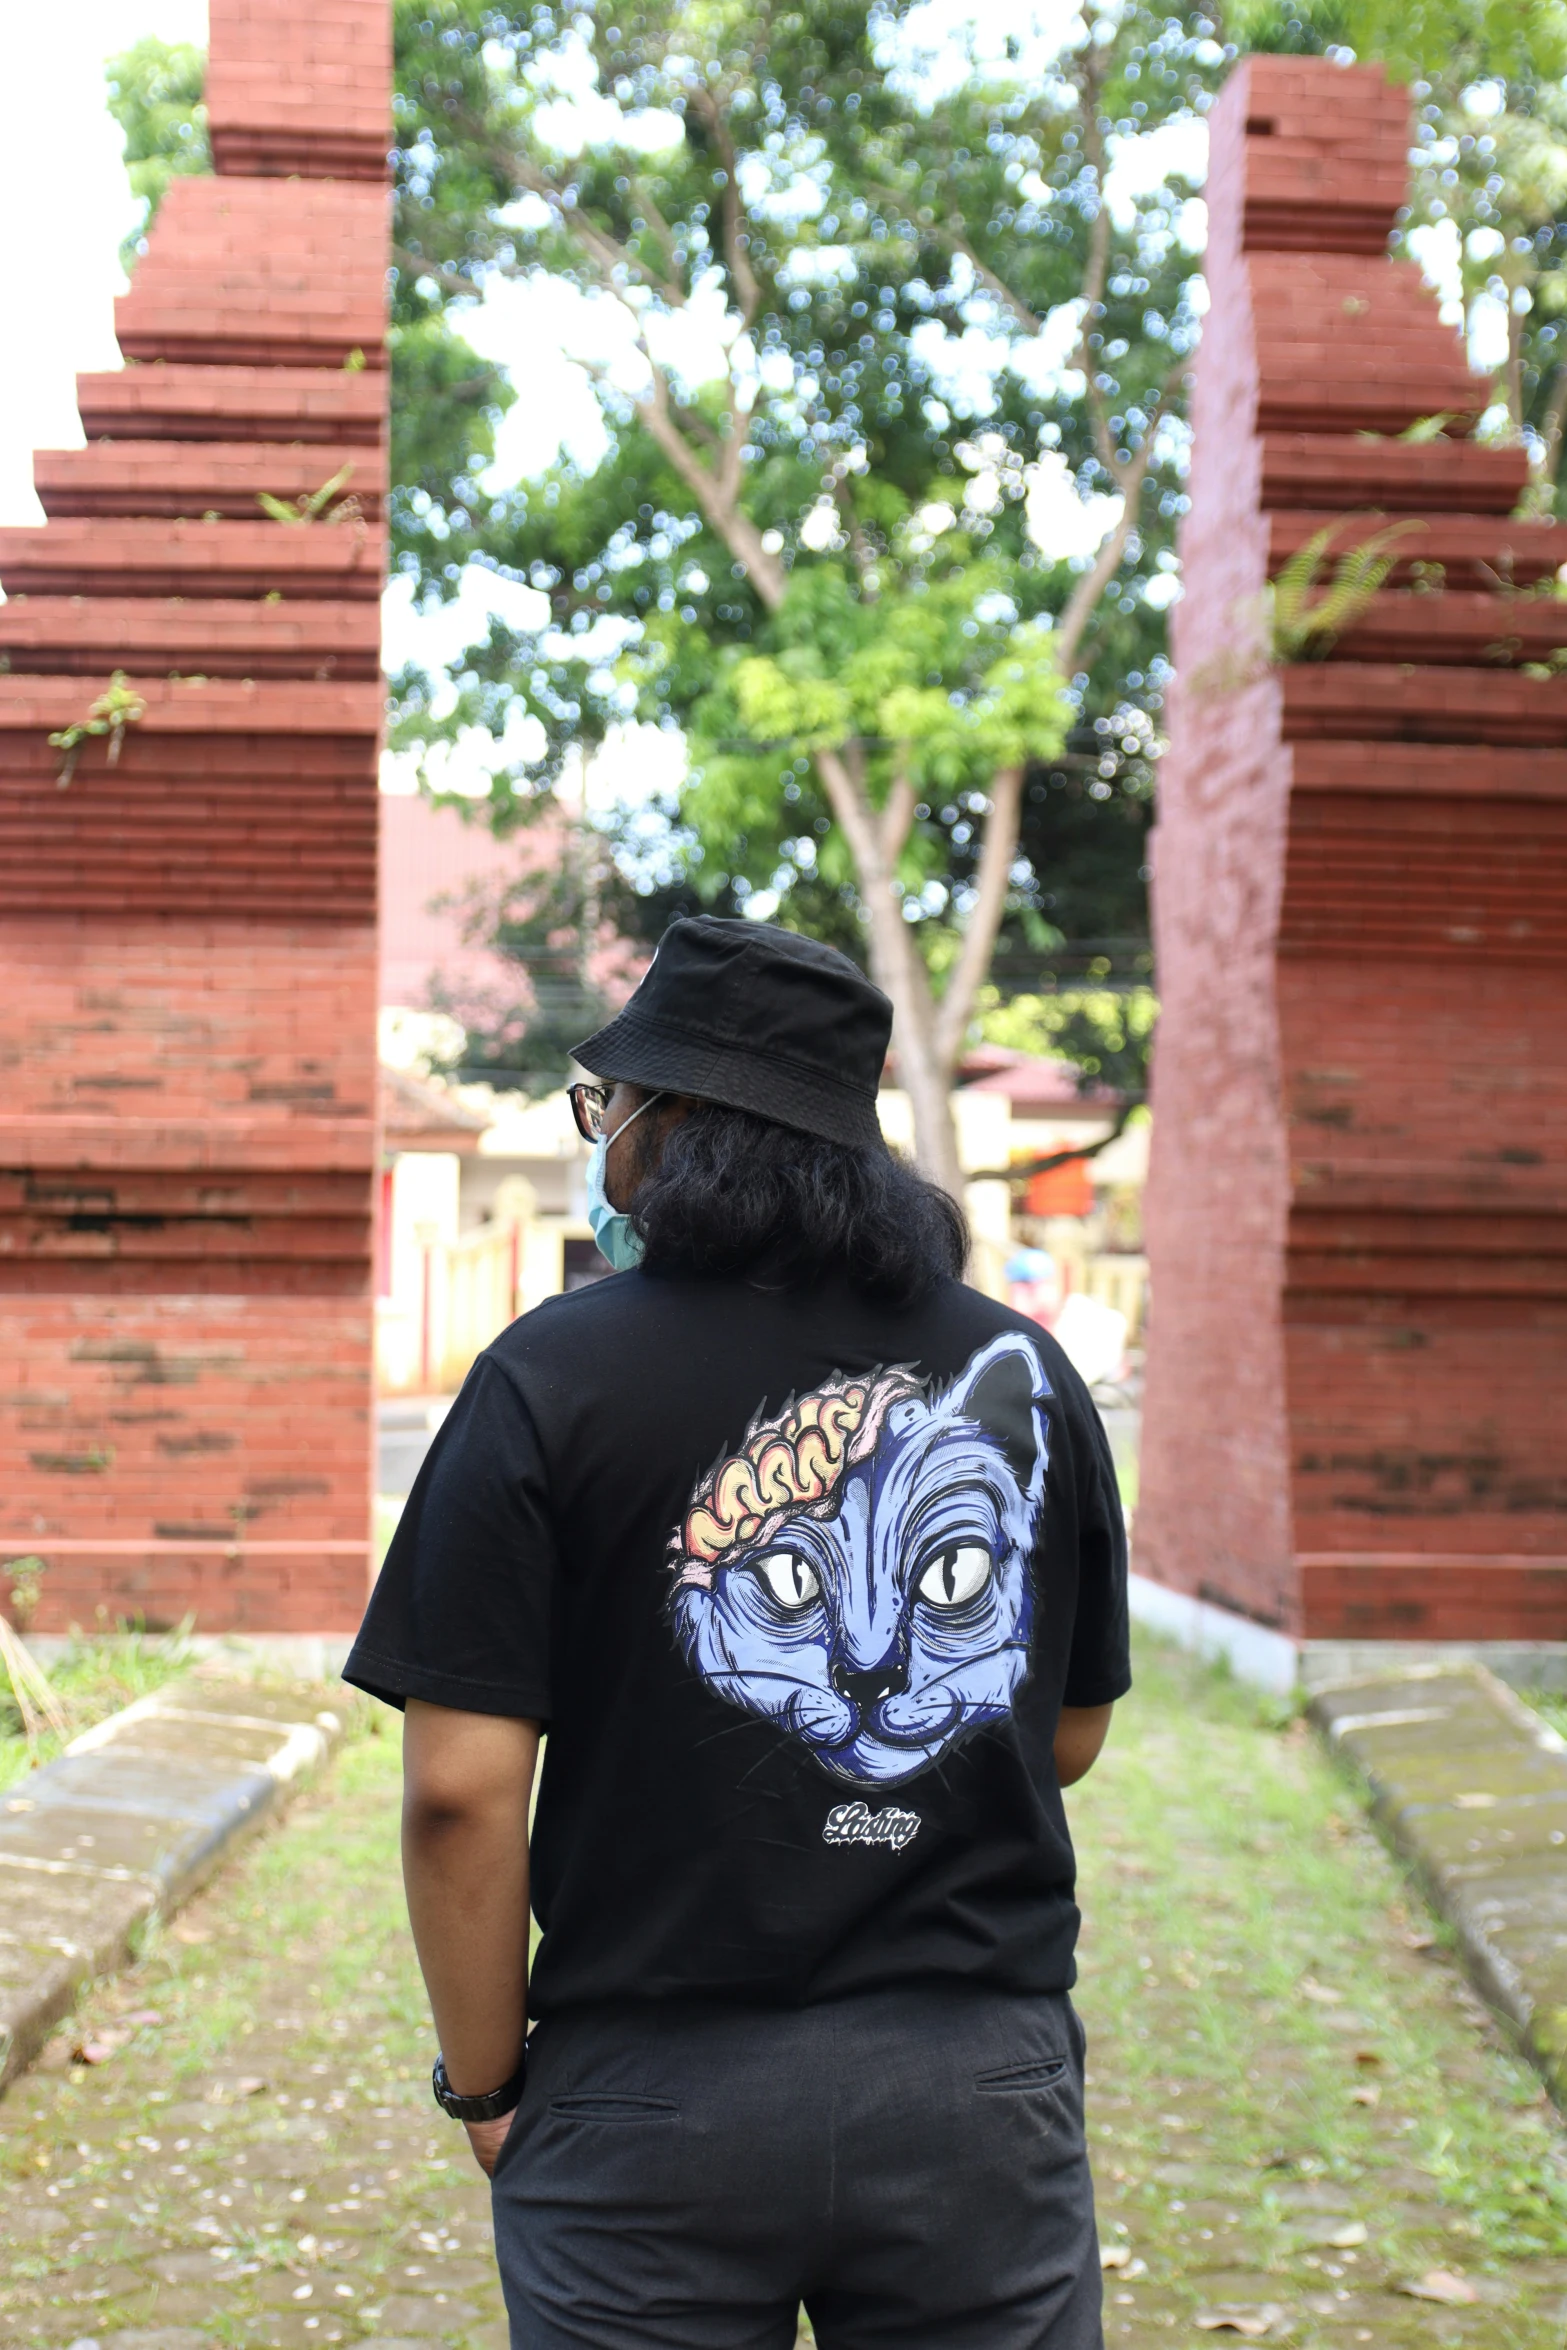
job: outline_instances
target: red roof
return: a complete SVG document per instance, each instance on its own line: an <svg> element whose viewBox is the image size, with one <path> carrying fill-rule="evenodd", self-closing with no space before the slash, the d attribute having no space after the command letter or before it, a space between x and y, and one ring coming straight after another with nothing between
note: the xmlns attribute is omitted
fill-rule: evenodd
<svg viewBox="0 0 1567 2350"><path fill-rule="evenodd" d="M1026 1114L1114 1111L1123 1099L1116 1089L1100 1084L1082 1085L1079 1067L1065 1060L1010 1053L1000 1060L1001 1048L981 1048L965 1059L965 1070L980 1062L981 1054L998 1056L985 1073L964 1084L964 1091L1004 1095L1018 1112Z"/></svg>

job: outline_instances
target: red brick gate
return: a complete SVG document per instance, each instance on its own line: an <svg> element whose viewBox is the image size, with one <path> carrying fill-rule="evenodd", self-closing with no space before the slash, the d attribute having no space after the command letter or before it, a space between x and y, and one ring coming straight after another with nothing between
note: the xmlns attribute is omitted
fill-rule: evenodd
<svg viewBox="0 0 1567 2350"><path fill-rule="evenodd" d="M39 453L35 477L49 522L0 535L0 1070L0 1559L41 1558L37 1627L131 1616L166 1625L193 1610L201 1630L323 1632L353 1627L367 1586L370 1485L380 587L385 563L388 0L212 0L208 100L217 177L174 181L116 321L126 369L79 379L86 450ZM130 722L82 741L73 766L46 738L85 719L123 670ZM262 496L302 508L337 477L316 519L277 520Z"/></svg>
<svg viewBox="0 0 1567 2350"><path fill-rule="evenodd" d="M1567 608L1550 586L1567 553L1567 526L1511 519L1527 481L1524 453L1466 437L1487 395L1413 265L1386 258L1386 238L1405 195L1410 102L1375 69L1266 57L1239 68L1213 111L1208 314L1198 364L1171 750L1162 770L1154 888L1161 997L1149 1218L1153 1311L1136 1565L1143 1574L1296 1635L1374 1638L1567 1639L1567 777L1567 678L1545 667L1567 638ZM1407 519L1388 586L1323 659L1269 662L1257 652L1263 584L1322 523L1340 516L1339 549Z"/></svg>

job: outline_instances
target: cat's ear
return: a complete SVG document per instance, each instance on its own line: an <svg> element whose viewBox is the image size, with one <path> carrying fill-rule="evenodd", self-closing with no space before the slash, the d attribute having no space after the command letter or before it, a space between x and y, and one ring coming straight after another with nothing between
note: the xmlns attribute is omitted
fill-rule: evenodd
<svg viewBox="0 0 1567 2350"><path fill-rule="evenodd" d="M1004 1333L971 1357L944 1399L945 1407L984 1428L1000 1446L1024 1493L1037 1494L1042 1487L1048 1455L1048 1427L1044 1409L1050 1390L1042 1362L1024 1337L1015 1333Z"/></svg>

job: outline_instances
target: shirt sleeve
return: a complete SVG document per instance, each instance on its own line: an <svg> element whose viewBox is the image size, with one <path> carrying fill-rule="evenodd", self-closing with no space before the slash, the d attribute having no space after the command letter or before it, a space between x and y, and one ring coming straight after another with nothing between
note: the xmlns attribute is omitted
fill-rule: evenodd
<svg viewBox="0 0 1567 2350"><path fill-rule="evenodd" d="M1108 1435L1089 1394L1074 1377L1073 1451L1077 1473L1078 1595L1073 1636L1062 1702L1075 1708L1112 1704L1131 1688L1126 1524Z"/></svg>
<svg viewBox="0 0 1567 2350"><path fill-rule="evenodd" d="M545 1465L534 1425L519 1390L491 1358L480 1356L436 1437L411 1492L344 1671L345 1680L396 1707L410 1697L459 1710L547 1721L550 1713L549 1637L556 1554Z"/></svg>

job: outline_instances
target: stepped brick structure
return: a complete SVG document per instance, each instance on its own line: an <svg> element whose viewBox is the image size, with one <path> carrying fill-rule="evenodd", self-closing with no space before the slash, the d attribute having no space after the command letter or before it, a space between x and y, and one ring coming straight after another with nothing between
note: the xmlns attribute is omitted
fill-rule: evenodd
<svg viewBox="0 0 1567 2350"><path fill-rule="evenodd" d="M194 1613L201 1631L334 1632L356 1625L367 1586L371 1480L379 602L384 566L390 10L382 0L212 0L209 108L217 176L174 181L116 320L126 368L78 381L86 449L40 453L34 473L47 524L0 531L0 1131L0 1561L37 1558L37 1628L131 1617L158 1627ZM117 736L87 736L72 769L47 737L85 719L120 670L140 709Z"/></svg>
<svg viewBox="0 0 1567 2350"><path fill-rule="evenodd" d="M1414 265L1387 258L1386 241L1406 192L1410 101L1375 69L1262 57L1238 68L1212 113L1208 316L1196 369L1193 461L1169 753L1162 770L1154 891L1161 996L1149 1226L1154 1301L1136 1562L1139 1573L1299 1638L1567 1639L1567 1462L1560 1425L1567 1357L1567 678L1547 666L1567 643L1567 605L1553 593L1567 526L1513 518L1527 481L1524 452L1467 437L1488 396ZM1334 553L1398 520L1397 570L1322 659L1269 662L1263 586L1326 522L1339 521Z"/></svg>

